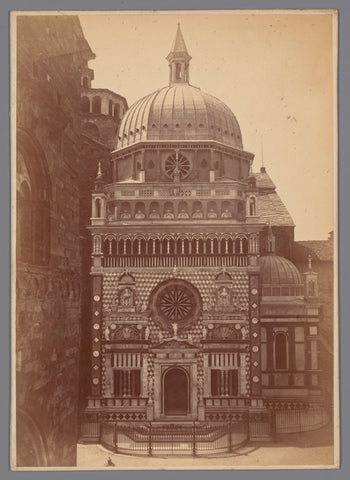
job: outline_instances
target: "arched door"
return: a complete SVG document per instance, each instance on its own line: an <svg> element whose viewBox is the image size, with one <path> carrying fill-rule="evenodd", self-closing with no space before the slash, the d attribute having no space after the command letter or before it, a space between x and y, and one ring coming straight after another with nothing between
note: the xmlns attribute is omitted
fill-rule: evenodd
<svg viewBox="0 0 350 480"><path fill-rule="evenodd" d="M188 386L188 377L184 370L177 368L172 368L165 373L164 380L164 388L163 392L164 398L164 415L186 415L188 412L189 397Z"/></svg>

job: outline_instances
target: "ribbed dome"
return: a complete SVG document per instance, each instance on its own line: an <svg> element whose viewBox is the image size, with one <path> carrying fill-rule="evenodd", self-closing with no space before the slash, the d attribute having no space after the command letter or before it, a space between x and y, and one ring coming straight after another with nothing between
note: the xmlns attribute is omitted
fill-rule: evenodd
<svg viewBox="0 0 350 480"><path fill-rule="evenodd" d="M299 285L303 284L302 278L297 268L292 262L287 259L283 257L278 256L274 254L270 254L265 256L260 257L261 274L262 284L265 285Z"/></svg>
<svg viewBox="0 0 350 480"><path fill-rule="evenodd" d="M140 141L165 141L169 140L184 141L214 140L241 150L243 149L240 127L233 113L223 102L193 86L186 83L178 83L163 88L135 102L126 113L121 123L117 145L117 149L121 149Z"/></svg>

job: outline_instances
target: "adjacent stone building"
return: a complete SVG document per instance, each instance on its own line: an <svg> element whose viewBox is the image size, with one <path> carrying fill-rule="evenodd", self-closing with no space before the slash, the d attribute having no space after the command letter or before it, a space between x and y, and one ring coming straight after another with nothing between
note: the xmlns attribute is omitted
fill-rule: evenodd
<svg viewBox="0 0 350 480"><path fill-rule="evenodd" d="M17 195L16 268L16 377L17 427L16 466L75 466L78 414L79 372L82 290L82 257L80 220L81 216L79 180L83 166L80 110L82 78L88 63L94 56L84 37L78 18L70 15L31 16L19 15L17 19L17 123L16 148L17 161L16 180Z"/></svg>

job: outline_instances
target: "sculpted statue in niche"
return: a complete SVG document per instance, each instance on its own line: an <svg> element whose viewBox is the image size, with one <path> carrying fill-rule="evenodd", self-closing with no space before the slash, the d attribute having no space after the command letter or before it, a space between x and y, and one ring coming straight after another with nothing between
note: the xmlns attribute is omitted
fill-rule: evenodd
<svg viewBox="0 0 350 480"><path fill-rule="evenodd" d="M160 217L160 216L156 209L152 209L152 210L149 216L150 219L159 219Z"/></svg>
<svg viewBox="0 0 350 480"><path fill-rule="evenodd" d="M131 289L127 287L123 290L122 290L120 297L120 305L123 307L132 307L133 305L133 293Z"/></svg>
<svg viewBox="0 0 350 480"><path fill-rule="evenodd" d="M164 214L164 218L167 219L172 219L174 218L174 214L172 213L170 209L167 209Z"/></svg>
<svg viewBox="0 0 350 480"><path fill-rule="evenodd" d="M178 214L178 218L181 219L188 219L189 217L188 213L184 210L186 209L181 209L180 213Z"/></svg>
<svg viewBox="0 0 350 480"><path fill-rule="evenodd" d="M224 307L228 307L230 304L230 293L226 287L223 287L219 290L218 295L218 306Z"/></svg>
<svg viewBox="0 0 350 480"><path fill-rule="evenodd" d="M108 340L106 341L110 340L110 330L108 326L105 328L105 340Z"/></svg>
<svg viewBox="0 0 350 480"><path fill-rule="evenodd" d="M194 218L203 218L203 214L201 210L197 209L196 209L192 216Z"/></svg>
<svg viewBox="0 0 350 480"><path fill-rule="evenodd" d="M140 210L138 210L135 215L135 219L143 219L145 218L145 214Z"/></svg>
<svg viewBox="0 0 350 480"><path fill-rule="evenodd" d="M121 219L129 219L131 218L131 214L126 210L124 210L121 215Z"/></svg>
<svg viewBox="0 0 350 480"><path fill-rule="evenodd" d="M172 323L172 325L174 337L177 337L178 325L177 323Z"/></svg>
<svg viewBox="0 0 350 480"><path fill-rule="evenodd" d="M224 218L232 218L232 214L227 208L222 212L221 217Z"/></svg>
<svg viewBox="0 0 350 480"><path fill-rule="evenodd" d="M145 339L148 340L150 335L150 330L148 326L146 326L144 336L145 334Z"/></svg>
<svg viewBox="0 0 350 480"><path fill-rule="evenodd" d="M213 210L215 209L210 209L207 215L209 219L210 218L217 218L217 215L215 211Z"/></svg>

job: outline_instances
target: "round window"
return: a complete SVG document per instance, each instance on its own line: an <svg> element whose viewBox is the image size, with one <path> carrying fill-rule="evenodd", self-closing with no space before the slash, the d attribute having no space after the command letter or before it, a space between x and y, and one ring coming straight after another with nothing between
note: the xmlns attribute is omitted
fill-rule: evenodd
<svg viewBox="0 0 350 480"><path fill-rule="evenodd" d="M173 180L177 178L181 180L185 179L189 174L191 172L192 166L191 162L188 158L181 154L174 154L166 158L163 162L163 169L166 175Z"/></svg>
<svg viewBox="0 0 350 480"><path fill-rule="evenodd" d="M172 324L176 323L179 329L186 327L191 323L197 320L200 311L201 303L201 299L197 289L190 284L181 280L174 279L163 283L157 287L151 296L150 305L153 312L154 319L162 324L165 328L172 329Z"/></svg>

